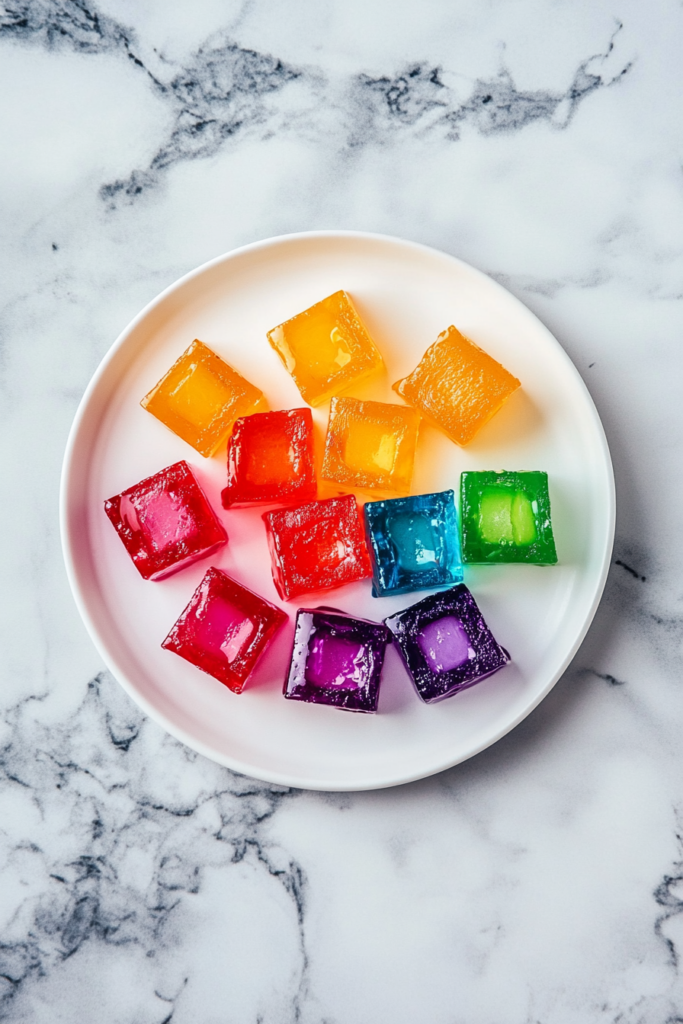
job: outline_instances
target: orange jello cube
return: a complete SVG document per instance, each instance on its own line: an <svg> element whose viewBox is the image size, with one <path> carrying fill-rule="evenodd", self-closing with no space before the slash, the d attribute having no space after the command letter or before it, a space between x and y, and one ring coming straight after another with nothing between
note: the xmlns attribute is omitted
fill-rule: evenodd
<svg viewBox="0 0 683 1024"><path fill-rule="evenodd" d="M373 401L361 401L350 398L334 398L331 403L330 416L321 475L323 479L348 487L381 491L388 494L407 495L410 490L420 419L419 414L409 407Z"/></svg>
<svg viewBox="0 0 683 1024"><path fill-rule="evenodd" d="M211 456L228 437L236 420L266 406L264 394L250 383L199 340L195 340L158 383L141 401L141 405L205 457Z"/></svg>
<svg viewBox="0 0 683 1024"><path fill-rule="evenodd" d="M268 340L280 356L285 366L292 376L304 400L314 407L361 380L383 367L382 357L360 319L349 296L343 291L338 291L268 332Z"/></svg>
<svg viewBox="0 0 683 1024"><path fill-rule="evenodd" d="M467 445L479 430L500 408L505 401L520 385L520 381L489 355L452 326L438 336L436 341L425 353L415 370L409 376L392 385L395 391L437 425L458 445Z"/></svg>

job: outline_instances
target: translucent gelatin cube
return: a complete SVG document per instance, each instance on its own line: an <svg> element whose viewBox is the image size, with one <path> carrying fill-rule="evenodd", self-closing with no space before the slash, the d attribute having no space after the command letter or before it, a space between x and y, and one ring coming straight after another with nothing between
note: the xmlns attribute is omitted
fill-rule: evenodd
<svg viewBox="0 0 683 1024"><path fill-rule="evenodd" d="M394 404L335 397L331 402L330 415L321 475L323 479L347 487L376 490L392 494L406 494L410 491L420 420L420 416L411 408Z"/></svg>
<svg viewBox="0 0 683 1024"><path fill-rule="evenodd" d="M205 457L213 455L230 433L236 419L247 415L266 405L263 393L249 382L200 341L195 340L158 383L141 401L141 405Z"/></svg>
<svg viewBox="0 0 683 1024"><path fill-rule="evenodd" d="M224 508L272 503L289 503L315 500L317 493L314 458L313 423L310 408L253 414L237 420L228 443L228 484L221 494Z"/></svg>
<svg viewBox="0 0 683 1024"><path fill-rule="evenodd" d="M271 555L274 584L281 598L289 600L306 593L334 588L369 577L371 573L371 565L364 538L362 524L355 498L351 494L343 497L317 501L292 508L277 510L263 514Z"/></svg>
<svg viewBox="0 0 683 1024"><path fill-rule="evenodd" d="M314 610L300 609L297 614L292 657L283 692L287 699L324 704L350 711L373 713L377 709L380 681L386 646L390 635L385 626L332 610L319 608Z"/></svg>
<svg viewBox="0 0 683 1024"><path fill-rule="evenodd" d="M179 461L104 502L104 509L141 576L145 579L156 581L172 574L196 561L213 553L228 540L225 529L217 518L192 471L185 461Z"/></svg>
<svg viewBox="0 0 683 1024"><path fill-rule="evenodd" d="M494 638L469 590L462 583L448 590L428 596L411 607L385 619L385 623L393 635L404 663L419 695L427 703L432 703L453 695L501 669L510 659L509 655Z"/></svg>
<svg viewBox="0 0 683 1024"><path fill-rule="evenodd" d="M547 473L538 471L512 472L470 471L461 474L461 509L463 561L470 564L487 563L522 562L545 565L557 563L557 556L552 526Z"/></svg>
<svg viewBox="0 0 683 1024"><path fill-rule="evenodd" d="M210 567L189 603L161 645L215 678L236 693L241 693L247 679L266 650L279 629L287 620L287 616L282 610L255 594L215 567Z"/></svg>
<svg viewBox="0 0 683 1024"><path fill-rule="evenodd" d="M437 340L425 353L415 370L409 376L392 385L395 391L439 427L458 445L467 445L479 430L500 408L505 401L520 385L520 381L489 355L452 326L438 336Z"/></svg>
<svg viewBox="0 0 683 1024"><path fill-rule="evenodd" d="M373 596L379 597L451 585L462 581L463 575L457 517L452 489L443 492L365 503L364 510L366 536L373 566Z"/></svg>
<svg viewBox="0 0 683 1024"><path fill-rule="evenodd" d="M314 407L383 367L382 358L356 311L347 292L338 291L268 332L269 341L292 376L305 401Z"/></svg>

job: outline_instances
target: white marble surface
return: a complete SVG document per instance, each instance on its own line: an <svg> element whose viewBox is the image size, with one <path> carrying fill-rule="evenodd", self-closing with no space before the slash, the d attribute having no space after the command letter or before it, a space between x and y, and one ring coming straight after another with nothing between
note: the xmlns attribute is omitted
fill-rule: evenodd
<svg viewBox="0 0 683 1024"><path fill-rule="evenodd" d="M5 0L0 7L0 364L2 404L2 778L0 800L0 1018L18 1024L370 1024L673 1024L683 1020L683 855L681 843L683 804L683 544L680 523L683 254L683 8L678 0L288 0L196 0L191 4L152 0ZM239 244L290 231L336 227L380 231L433 244L494 275L533 309L567 348L596 399L614 456L619 504L615 561L595 624L569 671L535 714L493 749L437 777L395 790L339 797L286 791L232 775L183 748L142 715L104 671L75 611L62 566L56 517L60 465L69 425L88 379L116 335L145 302L187 270Z"/></svg>

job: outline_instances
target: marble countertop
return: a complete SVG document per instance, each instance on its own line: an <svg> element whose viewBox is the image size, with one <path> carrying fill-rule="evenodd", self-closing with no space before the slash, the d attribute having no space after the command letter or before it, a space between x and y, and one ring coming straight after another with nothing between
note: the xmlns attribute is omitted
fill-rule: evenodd
<svg viewBox="0 0 683 1024"><path fill-rule="evenodd" d="M683 8L678 0L428 0L197 0L192 4L119 0L5 0L0 7L0 361L3 431L2 780L0 784L0 1017L14 1024L416 1024L675 1024L683 1019L683 753L683 536L680 528L683 337ZM342 796L290 791L234 775L184 748L143 715L104 670L71 599L60 553L57 500L61 460L71 420L86 384L114 338L143 305L184 272L233 247L267 236L322 227L376 231L421 241L461 257L499 280L532 309L560 340L584 377L603 419L615 466L618 497L617 541L606 593L589 635L556 689L520 727L485 753L438 776L397 789Z"/></svg>

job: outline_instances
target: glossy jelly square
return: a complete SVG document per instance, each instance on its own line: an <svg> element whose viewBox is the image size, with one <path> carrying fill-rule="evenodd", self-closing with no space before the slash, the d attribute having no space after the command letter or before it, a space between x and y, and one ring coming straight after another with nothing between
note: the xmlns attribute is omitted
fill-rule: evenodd
<svg viewBox="0 0 683 1024"><path fill-rule="evenodd" d="M224 507L277 503L283 504L316 500L317 492L314 459L313 422L310 409L303 408L254 414L237 420L227 444L228 485L222 492L222 502Z"/></svg>
<svg viewBox="0 0 683 1024"><path fill-rule="evenodd" d="M496 641L486 623L471 593L462 583L451 589L430 595L411 607L385 619L385 623L393 635L404 663L420 697L427 703L439 701L471 686L502 668L510 659L509 654Z"/></svg>
<svg viewBox="0 0 683 1024"><path fill-rule="evenodd" d="M228 540L227 533L213 511L203 491L186 461L180 461L143 480L134 486L105 501L104 509L142 578L155 581L160 580L213 553Z"/></svg>
<svg viewBox="0 0 683 1024"><path fill-rule="evenodd" d="M263 393L250 383L199 340L195 340L158 383L141 401L141 405L205 457L213 455L230 433L236 419L250 414L266 404Z"/></svg>
<svg viewBox="0 0 683 1024"><path fill-rule="evenodd" d="M513 472L469 471L461 474L461 514L463 559L465 563L474 564L520 562L544 565L556 564L557 556L552 526L547 473L538 471Z"/></svg>
<svg viewBox="0 0 683 1024"><path fill-rule="evenodd" d="M327 705L349 711L373 713L377 710L381 673L386 647L390 634L384 625L357 618L329 609L318 608L313 610L301 609L297 614L292 657L283 692L287 699Z"/></svg>
<svg viewBox="0 0 683 1024"><path fill-rule="evenodd" d="M478 346L452 326L438 336L436 343L428 348L415 370L407 377L394 384L393 389L440 428L458 445L467 445L479 430L501 407L506 400L520 386L520 381Z"/></svg>
<svg viewBox="0 0 683 1024"><path fill-rule="evenodd" d="M332 398L321 475L322 479L344 486L402 495L410 491L420 420L419 414L407 406L371 401L361 401L351 398Z"/></svg>
<svg viewBox="0 0 683 1024"><path fill-rule="evenodd" d="M263 515L271 555L273 579L280 598L290 600L303 594L337 587L369 577L371 573L371 565L365 542L363 526L355 496L346 496L318 501L291 508L274 510Z"/></svg>
<svg viewBox="0 0 683 1024"><path fill-rule="evenodd" d="M341 289L268 332L268 339L294 380L304 400L312 406L316 406L382 368L382 358L347 293Z"/></svg>
<svg viewBox="0 0 683 1024"><path fill-rule="evenodd" d="M373 596L380 597L445 586L451 586L462 581L463 576L457 516L452 489L446 491L366 503L363 510L367 540L373 566Z"/></svg>
<svg viewBox="0 0 683 1024"><path fill-rule="evenodd" d="M283 611L254 593L217 568L210 567L188 604L162 644L162 648L173 652L222 683L237 694L241 692L248 677L267 649L278 630L288 619Z"/></svg>

